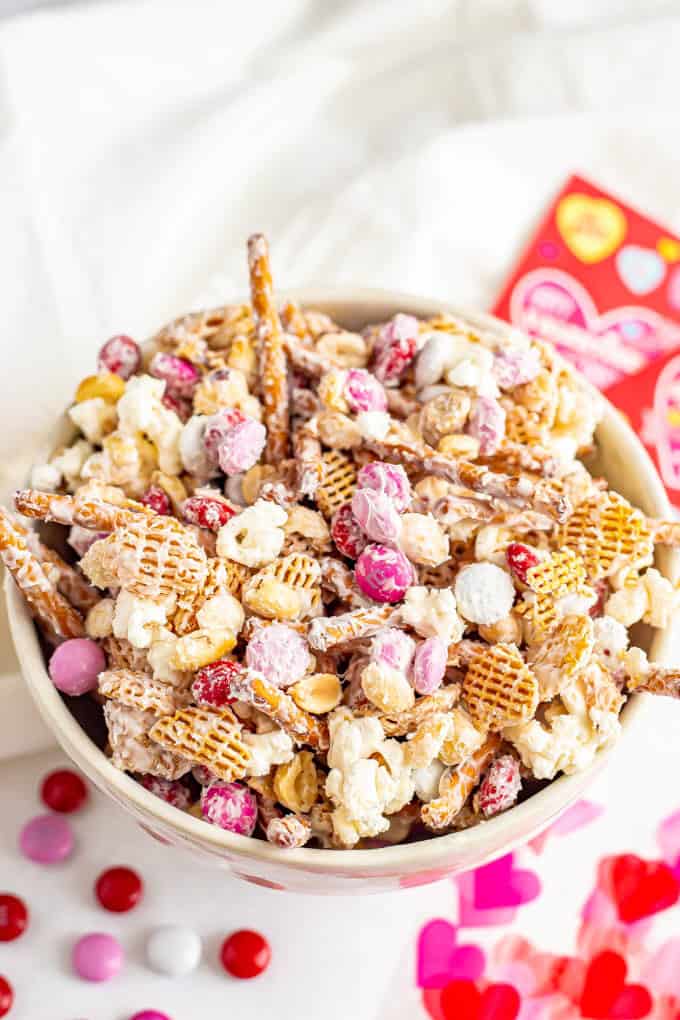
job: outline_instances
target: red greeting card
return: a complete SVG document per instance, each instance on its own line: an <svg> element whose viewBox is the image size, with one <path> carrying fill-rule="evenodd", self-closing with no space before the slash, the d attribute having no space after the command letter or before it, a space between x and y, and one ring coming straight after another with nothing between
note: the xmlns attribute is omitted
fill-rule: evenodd
<svg viewBox="0 0 680 1020"><path fill-rule="evenodd" d="M680 239L676 235L580 177L570 178L551 206L508 281L492 311L527 332L549 340L626 414L655 461L673 502L680 508Z"/></svg>

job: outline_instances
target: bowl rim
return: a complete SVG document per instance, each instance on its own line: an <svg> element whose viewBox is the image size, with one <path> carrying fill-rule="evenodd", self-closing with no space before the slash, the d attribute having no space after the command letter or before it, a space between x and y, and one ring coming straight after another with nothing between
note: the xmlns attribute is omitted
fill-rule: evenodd
<svg viewBox="0 0 680 1020"><path fill-rule="evenodd" d="M638 694L630 697L622 715L622 734L614 748L599 751L590 767L572 776L562 775L507 812L468 829L416 842L372 849L346 850L303 848L284 851L266 841L234 834L168 805L115 766L93 742L72 715L49 678L33 623L20 592L6 571L4 587L11 634L24 679L42 717L66 753L97 787L110 794L113 788L117 802L132 802L136 817L143 816L182 836L189 845L208 845L218 855L279 865L284 868L342 877L367 878L384 875L406 875L445 867L451 856L474 857L475 867L506 853L543 829L577 799L583 788L606 763L641 714L644 699ZM321 310L337 305L375 308L374 316L366 314L366 323L377 320L388 308L428 318L440 312L456 315L474 327L501 338L518 329L488 314L471 312L445 300L383 289L316 287L281 292L281 296ZM636 469L645 473L647 491L656 516L663 517L672 513L668 498L651 458L623 416L572 366L568 366L595 399L603 402L607 427L616 433L616 447L622 446L636 462ZM673 627L653 635L654 656L661 662L671 645ZM669 553L669 573L674 577L680 574L680 550Z"/></svg>

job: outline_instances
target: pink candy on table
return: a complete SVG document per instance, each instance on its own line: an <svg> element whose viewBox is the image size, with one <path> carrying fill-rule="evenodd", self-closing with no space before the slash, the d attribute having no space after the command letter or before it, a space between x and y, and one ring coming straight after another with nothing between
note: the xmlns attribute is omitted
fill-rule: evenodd
<svg viewBox="0 0 680 1020"><path fill-rule="evenodd" d="M363 530L372 541L387 544L393 544L397 542L401 531L401 518L389 496L382 492L368 488L360 488L354 493L351 503L352 513Z"/></svg>
<svg viewBox="0 0 680 1020"><path fill-rule="evenodd" d="M394 603L401 600L409 586L413 583L414 575L413 568L406 556L399 550L380 544L371 544L364 549L355 565L355 579L362 592L375 601L383 603Z"/></svg>
<svg viewBox="0 0 680 1020"><path fill-rule="evenodd" d="M491 817L513 806L517 799L521 786L519 763L512 755L503 755L493 762L479 788L478 799L480 809L486 817Z"/></svg>
<svg viewBox="0 0 680 1020"><path fill-rule="evenodd" d="M74 972L83 979L94 982L102 982L108 980L117 975L123 966L124 954L122 947L116 938L104 933L93 933L82 937L76 942L72 952L72 964Z"/></svg>
<svg viewBox="0 0 680 1020"><path fill-rule="evenodd" d="M414 640L404 631L398 628L385 627L374 636L370 648L370 656L373 661L385 664L403 673L407 672L413 658L416 646Z"/></svg>
<svg viewBox="0 0 680 1020"><path fill-rule="evenodd" d="M170 805L184 811L189 808L192 802L191 793L187 786L176 780L170 780L146 774L141 777L140 782L144 788Z"/></svg>
<svg viewBox="0 0 680 1020"><path fill-rule="evenodd" d="M355 368L348 371L344 389L344 394L352 412L357 413L368 411L385 411L387 407L387 398L382 384L368 370Z"/></svg>
<svg viewBox="0 0 680 1020"><path fill-rule="evenodd" d="M466 427L466 433L479 440L480 446L480 452L483 456L490 455L496 452L505 434L506 420L506 412L497 400L489 397L479 396L476 400Z"/></svg>
<svg viewBox="0 0 680 1020"><path fill-rule="evenodd" d="M169 392L176 398L190 398L200 378L199 370L190 362L174 355L158 351L153 357L149 366L149 374L165 381Z"/></svg>
<svg viewBox="0 0 680 1020"><path fill-rule="evenodd" d="M124 335L116 335L109 339L100 350L98 357L98 370L114 373L126 380L136 373L141 363L141 350L139 346L131 337Z"/></svg>
<svg viewBox="0 0 680 1020"><path fill-rule="evenodd" d="M412 497L410 483L402 466L376 461L365 465L359 472L357 478L357 487L372 489L389 497L399 513L403 512L409 507Z"/></svg>
<svg viewBox="0 0 680 1020"><path fill-rule="evenodd" d="M332 538L338 550L342 555L356 560L367 544L367 538L353 513L351 501L341 505L332 517L330 530Z"/></svg>
<svg viewBox="0 0 680 1020"><path fill-rule="evenodd" d="M98 674L106 669L106 659L103 651L96 642L88 638L76 638L65 641L54 650L49 661L48 672L56 688L69 696L79 696L96 688Z"/></svg>
<svg viewBox="0 0 680 1020"><path fill-rule="evenodd" d="M259 459L265 444L267 435L265 426L253 419L247 419L231 427L223 437L217 448L218 462L221 470L229 476L241 473L254 466Z"/></svg>
<svg viewBox="0 0 680 1020"><path fill-rule="evenodd" d="M204 788L201 795L201 808L203 817L208 821L226 830L245 836L251 836L258 820L257 800L253 792L246 786L240 783L218 781Z"/></svg>
<svg viewBox="0 0 680 1020"><path fill-rule="evenodd" d="M311 658L305 638L294 630L281 623L274 623L254 633L246 649L245 660L248 667L263 674L268 681L283 689L297 682L311 666Z"/></svg>
<svg viewBox="0 0 680 1020"><path fill-rule="evenodd" d="M424 695L431 694L439 688L443 680L445 674L448 655L448 644L438 637L430 637L421 642L416 649L411 674L411 683L417 693Z"/></svg>
<svg viewBox="0 0 680 1020"><path fill-rule="evenodd" d="M34 862L44 864L56 864L70 856L74 847L74 838L72 829L67 820L62 817L51 814L43 814L35 817L25 824L19 834L19 846L23 855Z"/></svg>

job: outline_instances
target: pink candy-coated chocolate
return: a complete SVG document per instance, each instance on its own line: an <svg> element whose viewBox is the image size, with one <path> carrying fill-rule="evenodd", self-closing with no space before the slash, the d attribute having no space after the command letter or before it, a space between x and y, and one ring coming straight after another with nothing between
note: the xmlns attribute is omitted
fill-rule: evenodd
<svg viewBox="0 0 680 1020"><path fill-rule="evenodd" d="M282 623L275 623L256 632L248 643L245 655L247 667L263 674L268 681L283 689L298 681L310 667L311 659L307 644L304 637Z"/></svg>
<svg viewBox="0 0 680 1020"><path fill-rule="evenodd" d="M200 496L196 495L186 500L182 506L182 516L186 522L217 532L229 519L235 515L235 510L220 497Z"/></svg>
<svg viewBox="0 0 680 1020"><path fill-rule="evenodd" d="M141 350L139 346L131 337L124 335L116 335L109 339L100 350L98 357L98 370L111 372L126 380L136 373L141 363Z"/></svg>
<svg viewBox="0 0 680 1020"><path fill-rule="evenodd" d="M190 362L174 355L158 351L153 357L149 367L149 374L166 382L167 388L175 397L184 398L190 398L200 378L199 370Z"/></svg>
<svg viewBox="0 0 680 1020"><path fill-rule="evenodd" d="M417 352L417 338L413 336L398 341L386 348L377 355L373 367L375 377L386 386L396 386L407 367L411 364Z"/></svg>
<svg viewBox="0 0 680 1020"><path fill-rule="evenodd" d="M387 398L383 386L371 373L364 369L349 369L344 389L344 394L352 412L357 413L368 411L385 411L387 407Z"/></svg>
<svg viewBox="0 0 680 1020"><path fill-rule="evenodd" d="M445 675L448 653L448 644L438 637L430 637L420 643L415 652L411 676L411 683L417 693L425 695L431 694L440 687Z"/></svg>
<svg viewBox="0 0 680 1020"><path fill-rule="evenodd" d="M404 631L398 628L386 627L379 631L374 637L371 643L370 654L373 661L385 664L403 673L407 672L413 658L416 646L414 640Z"/></svg>
<svg viewBox="0 0 680 1020"><path fill-rule="evenodd" d="M409 561L401 551L381 544L371 544L364 549L356 563L355 572L355 579L362 592L375 601L382 603L394 603L401 600L414 579L413 569Z"/></svg>
<svg viewBox="0 0 680 1020"><path fill-rule="evenodd" d="M365 533L372 541L387 544L392 544L396 543L401 532L401 518L392 501L386 494L369 488L357 490L352 498L351 507L353 515Z"/></svg>
<svg viewBox="0 0 680 1020"><path fill-rule="evenodd" d="M339 552L343 555L356 560L367 544L367 538L352 511L352 506L349 502L341 505L333 516L331 523L331 535Z"/></svg>
<svg viewBox="0 0 680 1020"><path fill-rule="evenodd" d="M266 441L266 427L253 419L247 419L230 428L218 446L218 460L220 468L225 474L229 476L241 473L254 466L260 457Z"/></svg>
<svg viewBox="0 0 680 1020"><path fill-rule="evenodd" d="M504 390L510 390L517 386L533 380L538 374L541 368L540 355L536 349L532 348L526 350L513 350L509 349L500 351L494 356L493 369L493 374L499 387Z"/></svg>
<svg viewBox="0 0 680 1020"><path fill-rule="evenodd" d="M480 446L480 453L484 456L491 455L497 451L505 434L506 420L506 413L503 407L494 398L479 396L476 400L466 428L468 434L479 440Z"/></svg>
<svg viewBox="0 0 680 1020"><path fill-rule="evenodd" d="M418 337L419 331L418 321L414 316L403 313L398 313L388 322L382 326L374 343L374 355L378 356L395 344Z"/></svg>
<svg viewBox="0 0 680 1020"><path fill-rule="evenodd" d="M172 806L182 810L188 809L192 802L191 792L187 787L178 781L173 781L147 774L142 776L140 781L142 786L150 792Z"/></svg>
<svg viewBox="0 0 680 1020"><path fill-rule="evenodd" d="M129 1020L172 1020L169 1016L156 1010L145 1010L135 1013Z"/></svg>
<svg viewBox="0 0 680 1020"><path fill-rule="evenodd" d="M76 638L65 641L55 649L49 661L48 672L56 688L64 693L73 696L79 696L96 688L98 674L106 669L106 659L103 651L96 642L88 638Z"/></svg>
<svg viewBox="0 0 680 1020"><path fill-rule="evenodd" d="M103 933L93 933L82 937L75 944L72 954L72 964L74 972L86 981L101 982L108 980L117 975L123 966L124 954L121 944L113 936Z"/></svg>
<svg viewBox="0 0 680 1020"><path fill-rule="evenodd" d="M179 396L170 391L167 388L162 397L162 404L169 410L173 411L183 423L186 423L192 415L192 404L190 399Z"/></svg>
<svg viewBox="0 0 680 1020"><path fill-rule="evenodd" d="M44 814L33 818L23 826L19 836L19 847L24 856L38 863L45 864L54 864L66 859L72 853L74 845L74 838L72 828L66 819L58 815Z"/></svg>
<svg viewBox="0 0 680 1020"><path fill-rule="evenodd" d="M107 532L95 532L77 525L72 525L70 529L67 541L69 545L73 548L79 557L82 557L96 541L107 537Z"/></svg>
<svg viewBox="0 0 680 1020"><path fill-rule="evenodd" d="M152 485L146 491L140 499L140 502L154 510L158 515L169 515L172 509L172 505L169 496L160 486Z"/></svg>
<svg viewBox="0 0 680 1020"><path fill-rule="evenodd" d="M513 806L517 799L521 786L519 763L512 755L503 755L493 762L480 786L478 797L480 809L486 817L491 817Z"/></svg>
<svg viewBox="0 0 680 1020"><path fill-rule="evenodd" d="M203 433L202 441L206 451L211 460L216 464L218 463L218 449L224 438L233 427L247 420L246 416L237 408L228 407L221 409L207 420Z"/></svg>
<svg viewBox="0 0 680 1020"><path fill-rule="evenodd" d="M201 808L203 817L208 821L226 830L245 836L251 836L256 826L258 813L256 797L250 789L241 783L231 782L216 782L204 788L201 795Z"/></svg>
<svg viewBox="0 0 680 1020"><path fill-rule="evenodd" d="M402 513L409 507L412 497L410 484L405 471L401 466L376 461L366 465L358 472L357 483L358 488L369 488L386 495L392 502L398 512Z"/></svg>

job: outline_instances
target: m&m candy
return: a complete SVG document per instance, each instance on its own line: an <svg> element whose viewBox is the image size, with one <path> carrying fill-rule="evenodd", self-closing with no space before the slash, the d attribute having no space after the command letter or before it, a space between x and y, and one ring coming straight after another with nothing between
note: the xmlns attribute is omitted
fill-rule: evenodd
<svg viewBox="0 0 680 1020"><path fill-rule="evenodd" d="M257 932L245 929L234 932L226 938L222 945L220 956L222 964L225 970L234 977L241 979L249 979L257 976L266 970L271 960L271 948L266 938Z"/></svg>

